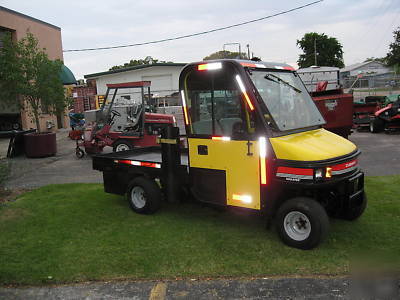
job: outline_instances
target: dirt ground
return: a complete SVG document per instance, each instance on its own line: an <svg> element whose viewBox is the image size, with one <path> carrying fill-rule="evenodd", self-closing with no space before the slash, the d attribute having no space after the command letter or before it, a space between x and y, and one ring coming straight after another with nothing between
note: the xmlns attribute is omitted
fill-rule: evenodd
<svg viewBox="0 0 400 300"><path fill-rule="evenodd" d="M7 159L11 170L9 178L4 185L8 189L28 189L49 184L70 183L102 183L102 173L92 170L92 161L90 156L86 156L82 159L75 158L75 141L68 139L68 131L64 130L57 133L57 146L58 150L56 156L45 158L31 159L23 156ZM372 134L368 132L360 132L354 131L350 138L361 150L360 164L367 176L374 176L400 174L400 133L387 134L383 133L377 134ZM0 156L6 157L8 145L8 139L0 139ZM107 147L104 152L110 152L111 148Z"/></svg>

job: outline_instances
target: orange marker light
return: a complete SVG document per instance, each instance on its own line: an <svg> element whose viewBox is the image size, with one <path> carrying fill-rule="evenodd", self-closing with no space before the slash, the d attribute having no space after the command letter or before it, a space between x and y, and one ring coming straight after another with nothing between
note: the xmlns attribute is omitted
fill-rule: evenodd
<svg viewBox="0 0 400 300"><path fill-rule="evenodd" d="M327 178L331 178L332 176L332 168L331 167L327 167L326 170L325 178L326 177Z"/></svg>

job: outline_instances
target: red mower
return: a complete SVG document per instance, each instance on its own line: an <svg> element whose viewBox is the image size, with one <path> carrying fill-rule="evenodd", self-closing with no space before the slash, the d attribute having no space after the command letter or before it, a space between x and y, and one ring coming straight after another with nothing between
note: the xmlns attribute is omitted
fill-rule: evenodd
<svg viewBox="0 0 400 300"><path fill-rule="evenodd" d="M107 90L102 107L99 110L85 111L85 129L84 127L82 138L76 142L76 156L81 159L85 153L90 154L97 154L102 152L104 147L108 146L112 147L114 152L130 150L136 147L149 147L158 145L156 141L161 129L168 126L174 126L175 120L172 115L167 115L145 112L146 108L145 98L150 99L150 81L142 81L140 82L134 82L115 84L107 84ZM134 92L135 89L141 89L139 99L134 99L138 92ZM147 96L143 91L147 87ZM119 105L116 100L123 101ZM109 95L112 95L110 100Z"/></svg>
<svg viewBox="0 0 400 300"><path fill-rule="evenodd" d="M397 100L393 102L388 104L383 108L375 112L374 116L371 120L370 125L370 130L372 133L376 133L384 131L389 132L395 131L400 129L400 95L397 95Z"/></svg>

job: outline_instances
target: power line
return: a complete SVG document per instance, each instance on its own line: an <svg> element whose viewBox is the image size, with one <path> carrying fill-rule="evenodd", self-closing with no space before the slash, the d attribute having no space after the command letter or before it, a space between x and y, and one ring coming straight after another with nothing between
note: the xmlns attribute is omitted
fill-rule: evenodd
<svg viewBox="0 0 400 300"><path fill-rule="evenodd" d="M76 52L89 51L102 50L122 48L132 47L146 45L159 43L176 40L197 36L224 30L252 23L271 18L305 8L316 4L325 0L319 0L300 6L284 11L278 13L252 20L239 23L202 32L191 34L170 38L163 39L154 41L139 43L124 45L104 47L93 48L75 49L71 49L63 50L63 52Z"/></svg>

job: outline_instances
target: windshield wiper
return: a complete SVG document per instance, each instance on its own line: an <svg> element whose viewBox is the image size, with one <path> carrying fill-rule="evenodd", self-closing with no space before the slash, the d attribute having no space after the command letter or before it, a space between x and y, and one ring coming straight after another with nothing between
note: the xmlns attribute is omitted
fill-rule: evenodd
<svg viewBox="0 0 400 300"><path fill-rule="evenodd" d="M265 79L275 82L279 84L282 83L288 86L298 93L299 93L303 92L299 89L293 86L289 83L287 81L283 80L279 77L275 75L269 73L264 76ZM276 80L272 79L275 78Z"/></svg>

